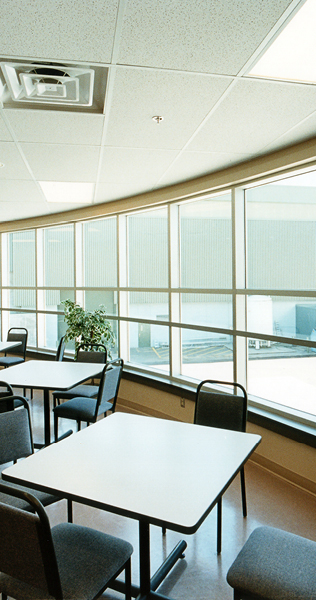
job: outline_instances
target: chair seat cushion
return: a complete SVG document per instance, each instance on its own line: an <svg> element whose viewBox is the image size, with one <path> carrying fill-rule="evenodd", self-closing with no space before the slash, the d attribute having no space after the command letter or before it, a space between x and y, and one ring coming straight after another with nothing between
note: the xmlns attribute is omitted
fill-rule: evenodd
<svg viewBox="0 0 316 600"><path fill-rule="evenodd" d="M278 529L267 527L261 527L255 529L227 573L227 580L230 585L241 594L244 593L246 597L264 600L316 600L316 542L301 537Z"/></svg>
<svg viewBox="0 0 316 600"><path fill-rule="evenodd" d="M95 398L97 397L99 386L81 384L71 389L66 391L58 390L54 391L52 395L54 398L69 399L76 397L83 396L81 397Z"/></svg>
<svg viewBox="0 0 316 600"><path fill-rule="evenodd" d="M90 422L94 420L96 407L96 400L94 399L83 397L78 397L69 400L63 404L59 405L53 409L55 414L60 418L66 418L83 421ZM111 410L113 404L109 402L105 402L100 405L98 412L98 415L105 413L107 410Z"/></svg>
<svg viewBox="0 0 316 600"><path fill-rule="evenodd" d="M12 356L8 356L6 357L1 357L0 360L0 366L7 367L22 363L23 361L24 363L24 358L20 357Z"/></svg>
<svg viewBox="0 0 316 600"><path fill-rule="evenodd" d="M62 523L52 528L52 536L55 549L63 593L64 600L92 599L98 596L129 559L134 549L129 542L86 527L67 523ZM0 579L0 589L18 600L48 600L52 597L27 585L22 584L15 579L1 574Z"/></svg>

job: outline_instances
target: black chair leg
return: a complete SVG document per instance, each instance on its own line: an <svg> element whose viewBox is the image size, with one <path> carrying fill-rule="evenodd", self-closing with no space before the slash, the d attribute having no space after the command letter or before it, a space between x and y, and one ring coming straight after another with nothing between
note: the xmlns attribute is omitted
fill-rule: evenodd
<svg viewBox="0 0 316 600"><path fill-rule="evenodd" d="M245 477L244 468L243 466L240 472L241 482L242 506L243 514L244 517L247 517L247 509L246 494Z"/></svg>
<svg viewBox="0 0 316 600"><path fill-rule="evenodd" d="M217 507L217 553L219 554L221 553L222 545L222 497L218 500Z"/></svg>
<svg viewBox="0 0 316 600"><path fill-rule="evenodd" d="M54 439L56 443L58 440L58 417L54 412Z"/></svg>
<svg viewBox="0 0 316 600"><path fill-rule="evenodd" d="M73 523L73 508L72 501L69 499L67 499L67 513L68 521L69 523Z"/></svg>
<svg viewBox="0 0 316 600"><path fill-rule="evenodd" d="M77 421L77 431L80 431L81 429L81 421Z"/></svg>
<svg viewBox="0 0 316 600"><path fill-rule="evenodd" d="M130 558L126 564L125 571L125 600L131 600L131 561Z"/></svg>

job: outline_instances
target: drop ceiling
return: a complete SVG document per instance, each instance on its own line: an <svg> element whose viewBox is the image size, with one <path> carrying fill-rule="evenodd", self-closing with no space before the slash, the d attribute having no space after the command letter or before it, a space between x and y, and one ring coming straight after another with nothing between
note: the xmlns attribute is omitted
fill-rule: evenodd
<svg viewBox="0 0 316 600"><path fill-rule="evenodd" d="M298 0L167 0L62 0L2 0L0 27L0 60L5 63L40 65L67 65L71 76L77 70L95 70L99 98L89 107L6 101L8 88L4 87L0 112L0 171L0 222L48 214L115 200L171 185L221 169L316 136L316 86L312 84L255 78L247 75L251 67L302 3ZM64 98L63 79L55 88L52 81L37 86L39 80L29 74L25 79L28 88L46 97L51 93ZM163 121L156 123L152 116L163 116ZM66 82L74 98L76 89ZM80 195L76 192L81 182Z"/></svg>

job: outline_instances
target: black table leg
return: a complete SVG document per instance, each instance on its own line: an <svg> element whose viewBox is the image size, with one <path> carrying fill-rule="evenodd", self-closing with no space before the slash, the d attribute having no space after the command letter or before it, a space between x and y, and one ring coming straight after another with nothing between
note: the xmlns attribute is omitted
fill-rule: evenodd
<svg viewBox="0 0 316 600"><path fill-rule="evenodd" d="M150 526L148 522L139 521L139 552L140 574L140 597L149 597L150 589L151 589L150 582L150 529L149 531Z"/></svg>
<svg viewBox="0 0 316 600"><path fill-rule="evenodd" d="M43 392L44 412L44 445L46 446L50 445L51 441L50 436L50 409L49 394L49 390L44 388Z"/></svg>

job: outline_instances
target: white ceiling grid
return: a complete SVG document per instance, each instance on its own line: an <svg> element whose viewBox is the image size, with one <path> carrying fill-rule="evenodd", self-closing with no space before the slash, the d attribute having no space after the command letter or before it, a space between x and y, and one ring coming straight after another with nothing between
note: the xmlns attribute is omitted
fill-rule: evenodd
<svg viewBox="0 0 316 600"><path fill-rule="evenodd" d="M94 203L106 202L160 188L211 172L312 137L316 135L316 85L248 78L245 71L284 23L286 17L301 4L301 0L154 0L5 0L1 1L0 56L5 59L68 64L110 67L103 115L66 110L0 107L0 162L5 165L0 171L0 220L4 221L52 213L82 207L82 203L47 202L38 182L82 182L94 184ZM158 126L151 118L161 114L165 119Z"/></svg>

